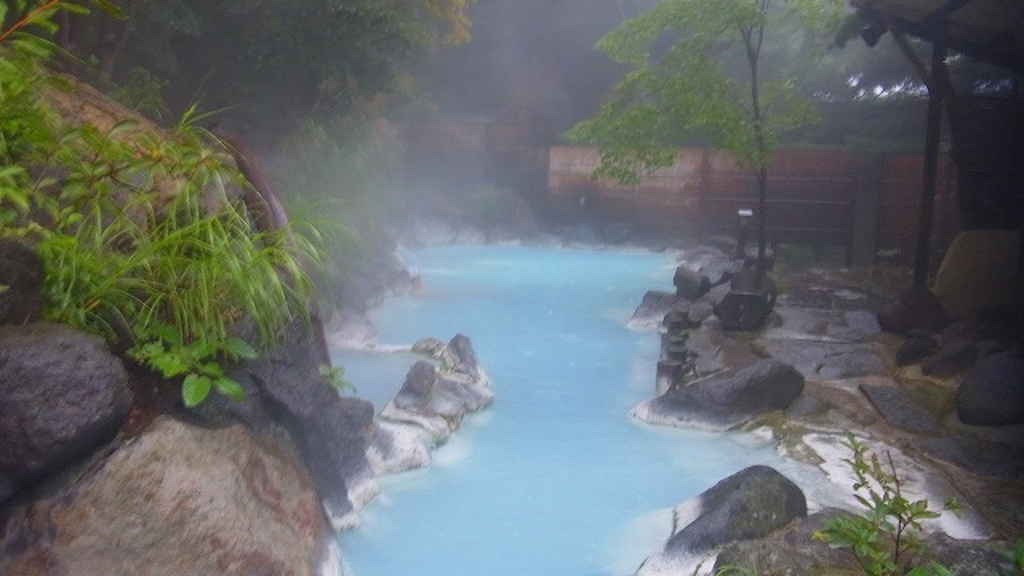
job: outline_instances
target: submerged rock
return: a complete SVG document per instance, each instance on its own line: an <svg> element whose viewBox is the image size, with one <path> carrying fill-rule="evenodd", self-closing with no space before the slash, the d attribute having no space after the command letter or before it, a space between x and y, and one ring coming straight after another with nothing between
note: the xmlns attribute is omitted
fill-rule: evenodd
<svg viewBox="0 0 1024 576"><path fill-rule="evenodd" d="M0 327L0 474L15 484L25 484L81 458L91 450L112 438L127 415L131 405L131 393L127 386L127 374L120 360L109 352L103 340L65 325L40 323L28 325L11 325Z"/></svg>
<svg viewBox="0 0 1024 576"><path fill-rule="evenodd" d="M646 559L637 572L637 576L683 573L681 569L693 555L703 553L731 542L765 537L807 513L806 498L798 486L774 469L760 465L747 468L723 480L696 498L677 507L674 512L674 532L661 550Z"/></svg>
<svg viewBox="0 0 1024 576"><path fill-rule="evenodd" d="M313 483L292 457L258 440L239 425L219 430L200 429L163 416L132 443L125 446L63 492L14 510L0 533L0 574L170 574L221 575L284 574L307 575L339 572L340 562Z"/></svg>
<svg viewBox="0 0 1024 576"><path fill-rule="evenodd" d="M670 389L660 396L641 404L633 410L633 416L648 423L684 427L688 426L701 428L726 429L738 426L762 414L775 410L784 410L803 392L804 377L792 366L771 358L756 361L742 368L722 371L684 386Z"/></svg>

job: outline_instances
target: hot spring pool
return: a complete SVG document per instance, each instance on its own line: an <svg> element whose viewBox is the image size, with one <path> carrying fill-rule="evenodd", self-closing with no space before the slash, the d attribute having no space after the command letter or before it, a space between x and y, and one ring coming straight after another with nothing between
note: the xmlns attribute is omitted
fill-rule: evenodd
<svg viewBox="0 0 1024 576"><path fill-rule="evenodd" d="M407 259L423 275L422 293L391 299L370 314L380 332L380 344L409 344L427 335L446 341L460 331L470 337L496 394L494 405L468 419L450 441L436 452L433 467L384 479L381 495L364 509L362 527L339 535L347 576L625 576L668 538L668 509L744 467L757 463L788 467L771 446L748 435L703 433L650 427L631 420L630 408L653 395L659 340L657 333L629 330L626 323L647 289L672 290L673 255L638 251L598 251L489 245L435 247L407 253ZM374 402L378 410L394 395L415 358L411 355L334 350L335 362L344 366L359 395Z"/></svg>

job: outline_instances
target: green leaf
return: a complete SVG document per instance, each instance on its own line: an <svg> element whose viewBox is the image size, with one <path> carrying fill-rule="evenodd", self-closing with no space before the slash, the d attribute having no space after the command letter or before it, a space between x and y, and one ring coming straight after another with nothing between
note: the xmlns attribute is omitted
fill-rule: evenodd
<svg viewBox="0 0 1024 576"><path fill-rule="evenodd" d="M257 352L245 341L236 337L232 337L224 342L222 349L231 359L243 359L252 360L257 358Z"/></svg>
<svg viewBox="0 0 1024 576"><path fill-rule="evenodd" d="M162 373L164 377L171 378L182 374L188 371L191 367L189 363L185 361L181 354L173 352L167 351L163 353L155 355L149 359L149 364Z"/></svg>
<svg viewBox="0 0 1024 576"><path fill-rule="evenodd" d="M245 396L245 392L241 385L236 381L227 377L222 377L214 380L214 384L219 392L237 401L243 400Z"/></svg>
<svg viewBox="0 0 1024 576"><path fill-rule="evenodd" d="M126 19L128 16L126 12L110 0L94 0L94 4L96 4L99 9L109 16L116 19Z"/></svg>
<svg viewBox="0 0 1024 576"><path fill-rule="evenodd" d="M87 15L91 12L87 7L69 2L61 2L60 8L69 12L69 13L81 15Z"/></svg>
<svg viewBox="0 0 1024 576"><path fill-rule="evenodd" d="M198 405L203 402L211 390L213 383L209 377L198 375L193 373L188 375L184 380L182 384L182 398L185 406L190 408Z"/></svg>
<svg viewBox="0 0 1024 576"><path fill-rule="evenodd" d="M112 126L109 132L109 136L113 136L135 128L139 126L138 120L134 119L125 119L119 121Z"/></svg>

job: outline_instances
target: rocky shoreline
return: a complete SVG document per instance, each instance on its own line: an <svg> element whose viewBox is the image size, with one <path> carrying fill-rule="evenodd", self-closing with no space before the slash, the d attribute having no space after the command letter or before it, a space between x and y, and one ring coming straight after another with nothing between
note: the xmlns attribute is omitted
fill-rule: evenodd
<svg viewBox="0 0 1024 576"><path fill-rule="evenodd" d="M1006 414L1021 406L1006 397L1020 393L1022 362L1015 333L996 320L974 317L950 324L945 330L929 334L919 331L904 336L883 332L875 317L882 299L856 271L814 270L796 280L804 285L782 295L764 327L750 332L727 331L712 311L727 287L707 288L738 268L727 252L712 245L681 252L676 293L647 293L631 324L662 332L662 354L654 398L634 408L633 416L650 424L717 430L744 430L772 439L782 454L825 472L829 486L798 486L807 494L829 492L850 512L859 513L843 437L850 432L868 445L874 453L893 458L907 498L928 500L930 510L941 511L945 500L953 496L963 507L958 516L949 511L924 524L929 552L957 574L1017 574L1006 553L1024 533L1024 419ZM781 511L771 508L779 499L762 495L757 482L727 479L694 501L677 507L664 549L654 552L636 574L676 574L711 573L712 566L744 569L759 574L863 574L854 556L812 538L824 519L841 512L813 501ZM684 535L698 529L704 535L707 514L719 515L717 533L696 540L715 542L714 551ZM720 505L721 484L732 484L744 504ZM908 361L908 350L927 337L933 340L928 353ZM782 522L736 531L760 515ZM976 390L1009 389L1000 399ZM695 520L685 510L702 510Z"/></svg>

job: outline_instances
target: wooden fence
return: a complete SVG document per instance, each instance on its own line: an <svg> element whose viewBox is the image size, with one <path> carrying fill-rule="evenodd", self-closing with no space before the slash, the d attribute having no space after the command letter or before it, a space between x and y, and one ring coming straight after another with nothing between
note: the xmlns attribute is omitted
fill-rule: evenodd
<svg viewBox="0 0 1024 576"><path fill-rule="evenodd" d="M563 223L586 222L659 235L698 237L737 231L737 209L757 209L756 187L752 172L738 165L728 153L695 148L681 149L673 166L645 176L636 187L623 187L606 180L594 181L590 177L600 158L596 148L546 145L552 137L544 126L480 120L413 123L405 126L406 171L413 181L443 182L448 189L472 188L486 181L517 190L543 218ZM921 154L859 154L851 151L781 150L769 158L767 225L772 241L840 245L857 263L869 263L881 250L912 260L915 251L924 160ZM933 247L941 248L956 231L955 172L948 156L941 157Z"/></svg>
<svg viewBox="0 0 1024 576"><path fill-rule="evenodd" d="M915 246L923 168L921 155L862 156L849 151L818 151L786 150L773 153L769 159L767 221L768 235L773 242L842 245L850 260L857 251L871 257L880 249L913 256ZM581 221L637 227L654 233L699 237L737 231L739 209L753 209L757 220L756 182L752 171L741 166L729 154L701 149L683 149L672 166L644 177L636 187L624 187L605 180L594 181L590 176L600 157L594 148L556 146L549 149L547 200L553 218L565 222ZM948 203L954 188L949 159L943 157L938 196L940 203ZM950 209L937 209L938 234L951 233Z"/></svg>

